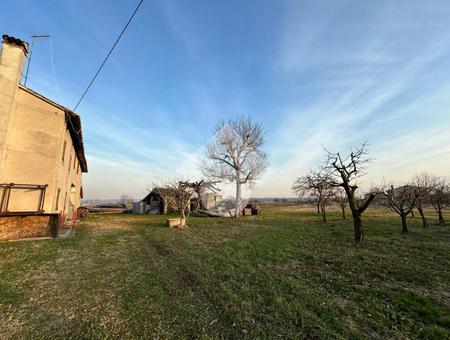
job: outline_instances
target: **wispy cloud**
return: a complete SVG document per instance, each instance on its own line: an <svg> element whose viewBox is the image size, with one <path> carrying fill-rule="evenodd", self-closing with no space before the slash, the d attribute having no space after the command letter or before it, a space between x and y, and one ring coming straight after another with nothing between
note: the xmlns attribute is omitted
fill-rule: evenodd
<svg viewBox="0 0 450 340"><path fill-rule="evenodd" d="M441 60L450 54L449 31L417 42L409 42L416 47L405 52L402 45L410 32L406 30L402 36L393 39L389 34L393 32L390 26L382 28L384 13L379 9L368 20L368 26L379 26L379 31L373 35L368 30L366 39L354 39L360 42L338 46L342 41L330 42L329 38L333 33L333 26L342 14L342 3L335 2L331 8L318 5L312 9L312 20L298 20L310 14L303 3L297 3L286 18L284 35L281 39L279 58L274 65L298 82L303 78L310 83L301 88L315 91L315 100L306 105L302 101L302 93L299 93L299 104L286 109L280 126L277 131L278 143L274 149L278 156L276 163L271 166L270 174L254 193L267 195L276 188L280 194L291 195L290 188L296 176L300 176L316 164L324 153L323 144L333 150L345 151L365 140L383 144L372 146L372 151L380 165L371 167L372 173L366 181L383 176L383 171L389 168L405 180L420 168L443 173L435 164L450 166L449 161L440 161L440 157L447 156L450 148L450 140L427 123L419 124L425 119L430 119L429 115L438 115L443 109L435 106L436 100L450 94L448 84L431 84L427 89L420 86L423 76L435 68L442 67ZM411 102L404 100L412 93L416 93L418 86L421 92ZM444 118L447 129L450 121ZM318 75L310 75L312 69ZM427 107L429 113L420 110ZM430 108L436 108L435 112L430 112ZM408 129L401 128L408 124Z"/></svg>
<svg viewBox="0 0 450 340"><path fill-rule="evenodd" d="M200 55L200 51L202 47L202 41L195 27L195 22L189 19L189 13L183 12L183 8L180 3L176 3L174 0L160 1L167 22L173 33L188 53L191 58L198 58Z"/></svg>
<svg viewBox="0 0 450 340"><path fill-rule="evenodd" d="M375 160L362 184L367 186L385 176L399 183L418 171L428 170L444 175L450 168L448 129L450 125L450 29L448 25L450 6L446 0L426 1L360 1L354 0L318 1L249 1L244 4L229 2L189 2L163 0L146 3L80 108L90 172L84 177L86 197L117 197L121 194L141 196L148 183L173 177L195 179L199 177L198 160L215 124L222 118L248 114L263 123L268 132L266 148L270 156L271 166L256 185L246 191L246 196L289 196L294 179L318 163L324 152L323 147L343 152L365 140L369 141L371 153ZM117 27L121 27L128 14L122 4L113 6L106 0L55 5L43 0L37 8L30 0L20 5L17 1L5 0L19 12L35 11L26 26L2 12L0 19L13 32L29 35L35 26L54 37L56 71L62 94L61 102L69 107L76 99L112 42ZM33 52L32 87L45 95L57 99L53 82L48 48L43 43Z"/></svg>

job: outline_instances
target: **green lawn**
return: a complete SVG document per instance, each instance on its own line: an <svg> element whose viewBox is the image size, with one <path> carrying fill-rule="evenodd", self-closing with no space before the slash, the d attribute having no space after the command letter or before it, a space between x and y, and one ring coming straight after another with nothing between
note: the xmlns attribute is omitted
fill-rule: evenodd
<svg viewBox="0 0 450 340"><path fill-rule="evenodd" d="M0 338L84 338L123 337L244 338L406 338L435 339L450 338L450 224L439 226L432 218L430 229L422 229L418 218L409 218L410 234L401 236L400 218L385 211L369 210L365 217L366 240L360 244L354 244L351 220L342 221L337 211L330 214L328 224L321 223L318 215L313 212L278 207L265 208L261 216L233 219L191 218L189 230L167 229L164 216L91 215L80 224L73 239L0 243Z"/></svg>

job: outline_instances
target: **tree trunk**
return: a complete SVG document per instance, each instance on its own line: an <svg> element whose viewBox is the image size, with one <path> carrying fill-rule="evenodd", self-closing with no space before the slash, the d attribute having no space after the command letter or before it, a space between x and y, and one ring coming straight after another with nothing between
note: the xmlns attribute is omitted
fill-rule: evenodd
<svg viewBox="0 0 450 340"><path fill-rule="evenodd" d="M423 228L427 228L428 226L428 222L424 214L423 208L421 204L418 204L417 208L422 219L423 224Z"/></svg>
<svg viewBox="0 0 450 340"><path fill-rule="evenodd" d="M413 209L411 209L411 216L414 217L415 217Z"/></svg>
<svg viewBox="0 0 450 340"><path fill-rule="evenodd" d="M347 182L344 179L343 187L347 195L348 200L348 204L351 210L354 223L354 227L355 241L359 242L363 240L364 236L363 233L361 216L376 196L372 193L370 196L361 207L359 207L355 197L355 190L357 189L352 190Z"/></svg>
<svg viewBox="0 0 450 340"><path fill-rule="evenodd" d="M322 204L321 207L321 209L323 221L325 223L327 222L326 217L326 208L324 204Z"/></svg>
<svg viewBox="0 0 450 340"><path fill-rule="evenodd" d="M241 183L240 179L237 179L236 182L236 192L235 211L235 218L237 218L240 216L241 202Z"/></svg>
<svg viewBox="0 0 450 340"><path fill-rule="evenodd" d="M163 198L162 203L163 201L162 206L162 212L165 216L168 212L168 204L167 200Z"/></svg>
<svg viewBox="0 0 450 340"><path fill-rule="evenodd" d="M317 202L317 213L320 214L320 203L321 203L319 199Z"/></svg>
<svg viewBox="0 0 450 340"><path fill-rule="evenodd" d="M181 208L180 219L180 227L183 226L183 220L185 220L185 212L184 207Z"/></svg>
<svg viewBox="0 0 450 340"><path fill-rule="evenodd" d="M408 231L406 215L407 214L403 213L399 216L401 216L402 226L402 231L400 232L404 233L408 233Z"/></svg>
<svg viewBox="0 0 450 340"><path fill-rule="evenodd" d="M356 212L353 212L354 226L355 241L362 241L364 237L363 233L361 216Z"/></svg>
<svg viewBox="0 0 450 340"><path fill-rule="evenodd" d="M194 190L196 191L198 198L197 198L198 200L197 209L206 210L208 210L207 209L204 203L203 199L204 195L203 194L203 189L202 191L199 187Z"/></svg>
<svg viewBox="0 0 450 340"><path fill-rule="evenodd" d="M439 221L440 224L444 224L445 222L443 216L442 211L439 207L438 211Z"/></svg>
<svg viewBox="0 0 450 340"><path fill-rule="evenodd" d="M342 218L345 219L346 219L345 212L345 207L341 206L342 212Z"/></svg>
<svg viewBox="0 0 450 340"><path fill-rule="evenodd" d="M438 202L433 203L433 207L436 212L438 215L439 220L439 224L443 224L445 223L442 212L442 207L440 203Z"/></svg>
<svg viewBox="0 0 450 340"><path fill-rule="evenodd" d="M355 241L359 242L363 240L364 236L363 234L362 223L361 214L353 191L349 188L348 184L344 186L347 195L349 206L351 210L354 224L354 231Z"/></svg>

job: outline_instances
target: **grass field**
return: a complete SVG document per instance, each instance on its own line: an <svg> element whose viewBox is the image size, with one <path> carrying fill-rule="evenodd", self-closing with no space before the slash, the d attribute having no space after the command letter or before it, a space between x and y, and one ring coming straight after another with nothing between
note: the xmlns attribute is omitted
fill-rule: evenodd
<svg viewBox="0 0 450 340"><path fill-rule="evenodd" d="M365 242L354 244L351 220L341 221L339 212L332 212L326 226L313 211L303 211L290 207L273 207L264 209L263 215L236 220L232 219L191 218L189 230L173 230L165 227L165 216L91 215L80 224L74 237L69 239L0 243L0 338L82 338L125 337L170 338L393 338L445 339L450 337L450 224L438 226L433 219L428 230L421 229L419 218L409 218L410 234L400 235L400 218L385 211L369 210L365 217Z"/></svg>

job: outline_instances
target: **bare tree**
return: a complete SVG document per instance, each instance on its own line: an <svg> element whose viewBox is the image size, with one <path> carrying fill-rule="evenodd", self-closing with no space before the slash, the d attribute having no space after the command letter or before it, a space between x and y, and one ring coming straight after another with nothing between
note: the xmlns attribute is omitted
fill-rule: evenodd
<svg viewBox="0 0 450 340"><path fill-rule="evenodd" d="M317 171L311 171L308 175L297 178L292 187L292 191L299 197L307 197L313 199L315 202L317 210L317 214L321 214L321 208L323 187L322 182L317 180Z"/></svg>
<svg viewBox="0 0 450 340"><path fill-rule="evenodd" d="M402 225L402 233L408 233L407 220L407 215L411 213L416 204L416 202L418 195L418 191L417 187L409 185L405 185L401 187L395 188L391 185L387 187L385 186L382 192L387 201L387 204L390 209L401 217Z"/></svg>
<svg viewBox="0 0 450 340"><path fill-rule="evenodd" d="M437 176L423 172L425 173L416 174L413 178L412 183L417 189L417 193L416 206L422 219L422 224L424 228L428 227L428 222L424 213L423 205L430 202L430 195L435 189L438 185L440 180Z"/></svg>
<svg viewBox="0 0 450 340"><path fill-rule="evenodd" d="M317 213L320 214L320 201L321 197L320 194L320 190L317 190L314 184L315 183L312 172L306 176L298 177L292 186L292 190L298 197L304 197L306 196L315 199L317 207Z"/></svg>
<svg viewBox="0 0 450 340"><path fill-rule="evenodd" d="M337 188L334 195L334 199L335 201L341 209L342 213L342 218L346 220L345 209L348 203L348 199L346 194L343 188Z"/></svg>
<svg viewBox="0 0 450 340"><path fill-rule="evenodd" d="M354 235L356 241L363 241L362 215L375 197L375 193L371 193L363 202L358 202L356 195L357 186L356 179L364 175L366 170L367 165L371 160L368 155L367 144L365 141L361 146L350 152L348 156L344 157L339 153L333 153L327 150L327 158L323 167L325 171L328 171L333 186L339 186L343 188L347 196L349 206L351 210L354 223Z"/></svg>
<svg viewBox="0 0 450 340"><path fill-rule="evenodd" d="M206 158L201 165L201 169L204 175L213 180L226 181L236 184L235 211L235 217L239 217L241 210L241 186L248 183L251 184L264 172L268 165L268 156L262 149L264 142L264 132L261 124L252 122L250 118L239 118L239 119L223 121L216 126L213 139L206 146Z"/></svg>
<svg viewBox="0 0 450 340"><path fill-rule="evenodd" d="M307 175L302 177L297 178L292 188L293 192L300 196L306 196L315 197L317 200L317 206L318 210L322 215L323 222L326 222L326 206L331 198L334 196L334 191L333 187L330 183L330 179L326 172L312 171Z"/></svg>
<svg viewBox="0 0 450 340"><path fill-rule="evenodd" d="M433 207L438 214L439 222L441 224L445 223L443 215L443 210L450 206L450 186L446 178L441 178L435 188L431 191L430 196L430 201Z"/></svg>
<svg viewBox="0 0 450 340"><path fill-rule="evenodd" d="M192 211L197 209L191 209L190 204L192 199L195 194L195 190L196 184L189 181L183 181L175 180L167 183L165 187L174 192L178 213L179 211L180 217L180 221L179 228L187 228L187 221Z"/></svg>
<svg viewBox="0 0 450 340"><path fill-rule="evenodd" d="M191 199L195 192L195 185L187 181L180 181L176 189L178 194L177 201L180 214L180 226L187 226L187 220L191 212L190 206ZM184 220L184 225L183 223Z"/></svg>

